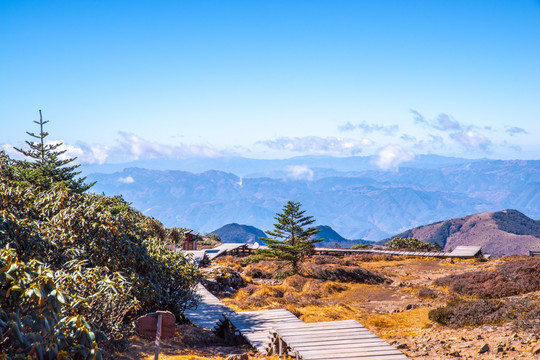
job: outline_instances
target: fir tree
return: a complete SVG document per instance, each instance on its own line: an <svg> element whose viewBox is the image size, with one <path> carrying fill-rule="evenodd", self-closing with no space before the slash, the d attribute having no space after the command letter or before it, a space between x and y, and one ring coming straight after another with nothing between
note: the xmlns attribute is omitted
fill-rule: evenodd
<svg viewBox="0 0 540 360"><path fill-rule="evenodd" d="M45 190L56 184L62 184L75 192L82 193L91 187L96 183L84 184L86 177L80 178L76 178L81 172L74 171L81 165L67 165L73 162L77 158L60 159L61 155L67 150L59 150L63 143L46 144L45 138L50 134L44 131L44 125L50 121L43 121L41 109L39 111L40 117L39 121L34 121L39 127L41 131L37 134L28 131L27 134L38 141L25 141L30 149L26 150L15 147L16 150L32 160L26 160L18 161L17 173L20 180L33 184Z"/></svg>
<svg viewBox="0 0 540 360"><path fill-rule="evenodd" d="M283 213L277 213L275 218L278 222L274 224L274 229L266 232L272 237L263 238L259 238L268 244L268 249L262 249L258 251L258 254L264 257L269 257L288 262L291 266L293 273L297 273L302 260L313 254L315 248L314 244L324 239L311 239L311 237L321 231L313 227L309 226L315 222L312 216L305 216L305 210L301 210L301 203L289 201L283 208Z"/></svg>

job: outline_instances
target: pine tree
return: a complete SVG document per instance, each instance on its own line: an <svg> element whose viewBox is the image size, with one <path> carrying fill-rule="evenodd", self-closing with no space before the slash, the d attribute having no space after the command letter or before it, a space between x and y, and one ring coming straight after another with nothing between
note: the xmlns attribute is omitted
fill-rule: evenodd
<svg viewBox="0 0 540 360"><path fill-rule="evenodd" d="M26 150L15 147L16 150L32 160L31 161L23 160L18 162L18 178L23 181L33 184L44 190L48 189L55 184L63 184L73 191L78 193L82 193L91 187L96 183L84 184L86 177L80 178L76 178L81 172L74 171L81 165L67 165L73 162L76 158L59 159L67 150L58 150L64 143L46 144L45 139L49 134L44 131L44 125L50 121L43 121L41 109L39 110L40 120L33 122L40 126L40 132L36 134L29 132L26 133L39 141L25 141L30 149Z"/></svg>
<svg viewBox="0 0 540 360"><path fill-rule="evenodd" d="M289 201L283 208L283 213L277 213L275 218L278 222L274 224L274 229L266 232L272 237L259 238L267 243L269 249L262 249L258 251L258 255L265 257L269 257L288 262L291 266L293 273L297 273L302 260L312 255L315 247L314 244L324 239L311 239L311 237L321 231L313 227L309 226L315 222L312 216L305 216L305 210L300 210L302 203Z"/></svg>

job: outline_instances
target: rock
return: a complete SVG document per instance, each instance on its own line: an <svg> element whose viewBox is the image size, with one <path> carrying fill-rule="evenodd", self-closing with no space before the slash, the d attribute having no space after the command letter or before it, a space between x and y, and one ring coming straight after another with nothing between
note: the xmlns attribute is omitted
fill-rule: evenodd
<svg viewBox="0 0 540 360"><path fill-rule="evenodd" d="M402 343L398 345L397 344L397 349L407 349L409 348L407 344L406 343Z"/></svg>
<svg viewBox="0 0 540 360"><path fill-rule="evenodd" d="M487 343L485 344L479 349L478 353L481 354L488 352L489 352L490 348L488 344Z"/></svg>
<svg viewBox="0 0 540 360"><path fill-rule="evenodd" d="M228 360L249 360L249 356L246 354L237 354L235 355L230 355L225 359Z"/></svg>
<svg viewBox="0 0 540 360"><path fill-rule="evenodd" d="M532 349L533 356L534 355L540 355L540 343L536 344Z"/></svg>
<svg viewBox="0 0 540 360"><path fill-rule="evenodd" d="M462 356L460 352L459 351L455 351L448 354L451 356L456 357L460 357Z"/></svg>

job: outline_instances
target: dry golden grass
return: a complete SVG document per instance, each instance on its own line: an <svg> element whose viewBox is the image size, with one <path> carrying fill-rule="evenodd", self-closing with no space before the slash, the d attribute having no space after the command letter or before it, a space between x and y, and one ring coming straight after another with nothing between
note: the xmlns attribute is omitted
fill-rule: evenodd
<svg viewBox="0 0 540 360"><path fill-rule="evenodd" d="M321 306L311 305L300 307L286 307L286 308L305 322L315 322L332 321L352 319L360 319L363 313L363 312L360 308L349 306L342 304L332 304L330 305L325 305Z"/></svg>
<svg viewBox="0 0 540 360"><path fill-rule="evenodd" d="M422 332L421 330L426 329L432 326L432 322L428 319L428 314L431 308L425 307L418 308L402 312L387 314L373 314L365 316L361 320L364 325L365 326L372 331L384 337L396 335L409 335Z"/></svg>
<svg viewBox="0 0 540 360"><path fill-rule="evenodd" d="M200 356L192 354L184 355L166 355L160 354L159 359L164 360L207 360L212 359L221 360L226 359L223 357L217 356L208 357ZM147 355L141 359L148 360L154 360L156 356L152 355Z"/></svg>

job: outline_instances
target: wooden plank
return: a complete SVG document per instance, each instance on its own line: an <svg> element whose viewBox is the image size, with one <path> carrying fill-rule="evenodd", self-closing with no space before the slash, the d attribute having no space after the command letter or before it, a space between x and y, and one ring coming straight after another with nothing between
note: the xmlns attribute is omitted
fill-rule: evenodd
<svg viewBox="0 0 540 360"><path fill-rule="evenodd" d="M184 315L190 322L199 327L209 329L213 329L221 320L223 315L232 313L234 312L227 307L216 297L207 290L203 285L199 283L196 290L197 294L201 297L198 305L196 309L185 310Z"/></svg>
<svg viewBox="0 0 540 360"><path fill-rule="evenodd" d="M323 341L330 344L337 342L343 341L366 342L378 340L383 341L375 335L367 337L362 335L354 334L349 335L351 336L343 337L337 337L327 338ZM309 345L322 343L321 342L320 338L299 338L302 340L302 344L309 344ZM291 339L293 344L298 344L297 339Z"/></svg>
<svg viewBox="0 0 540 360"><path fill-rule="evenodd" d="M303 336L287 337L282 337L285 341L293 343L297 343L300 341L304 342L309 341L314 341L312 340L318 341L325 340L323 341L330 340L339 340L344 339L342 340L357 339L364 339L377 338L377 335L370 335L356 334L352 333L344 336L343 334L340 335L324 337L318 336L308 336L310 335Z"/></svg>
<svg viewBox="0 0 540 360"><path fill-rule="evenodd" d="M363 348L352 348L345 350L337 351L331 348L325 349L320 349L306 350L302 351L302 355L317 354L329 354L337 356L356 355L366 355L378 354L382 355L395 354L402 354L399 350L386 346L377 346L379 347Z"/></svg>
<svg viewBox="0 0 540 360"><path fill-rule="evenodd" d="M294 349L298 351L306 350L307 351L311 349L316 350L320 348L325 349L332 349L330 350L343 349L348 350L352 348L360 347L364 349L365 348L370 348L374 347L387 346L386 342L376 341L366 341L362 342L356 341L348 341L346 342L336 342L332 343L328 342L321 342L312 344L308 344L304 343L294 345Z"/></svg>
<svg viewBox="0 0 540 360"><path fill-rule="evenodd" d="M400 360L407 359L406 355L400 354L402 355L375 355L355 356L351 356L341 359L344 360L396 360ZM322 357L319 357L316 355L311 356L301 357L305 360L331 360L335 358L335 356L331 356L327 355Z"/></svg>

